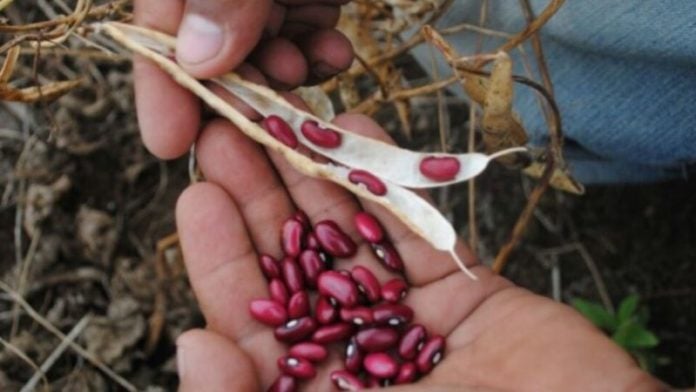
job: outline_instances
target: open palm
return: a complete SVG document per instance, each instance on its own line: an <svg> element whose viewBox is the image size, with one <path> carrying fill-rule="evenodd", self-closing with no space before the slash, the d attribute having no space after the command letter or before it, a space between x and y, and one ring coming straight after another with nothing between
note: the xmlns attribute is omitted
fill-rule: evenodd
<svg viewBox="0 0 696 392"><path fill-rule="evenodd" d="M267 283L258 266L258 254L280 255L279 231L283 221L298 209L303 209L314 223L331 218L347 231L359 245L357 255L350 259L337 261L337 269L365 264L384 282L391 276L379 264L368 245L350 230L355 212L365 209L380 219L404 259L411 288L404 302L415 310L414 321L447 338L447 350L444 358L432 373L414 385L398 390L478 390L581 391L660 390L660 385L637 367L629 356L570 308L533 294L492 273L484 266L473 266L478 281L471 280L458 270L447 254L436 251L379 206L362 201L334 184L300 175L278 156L249 140L227 122L214 121L201 134L197 147L198 160L208 182L193 185L181 196L177 208L177 222L189 277L207 322L206 330L188 331L177 340L181 390L231 391L266 390L279 373L275 360L286 353L287 347L275 340L272 329L255 321L247 312L250 300L268 297ZM302 384L302 390L332 391L329 373L343 367L340 350L337 345L313 380ZM335 121L342 126L385 141L388 136L365 116L343 115ZM476 265L475 259L461 243L458 252L469 265Z"/></svg>

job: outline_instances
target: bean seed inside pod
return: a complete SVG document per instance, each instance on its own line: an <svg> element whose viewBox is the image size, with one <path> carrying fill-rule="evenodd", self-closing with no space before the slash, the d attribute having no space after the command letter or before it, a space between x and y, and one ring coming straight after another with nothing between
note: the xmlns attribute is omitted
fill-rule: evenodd
<svg viewBox="0 0 696 392"><path fill-rule="evenodd" d="M337 148L341 143L341 134L331 129L323 128L315 121L307 120L301 126L301 132L309 141L318 146L326 148Z"/></svg>
<svg viewBox="0 0 696 392"><path fill-rule="evenodd" d="M283 119L276 115L272 115L265 118L262 122L263 128L272 136L287 146L293 149L297 148L299 143L296 135L288 123Z"/></svg>
<svg viewBox="0 0 696 392"><path fill-rule="evenodd" d="M460 170L461 166L459 160L453 157L443 157L432 156L424 158L420 163L419 168L420 172L426 177L432 180L440 182L449 181L455 179Z"/></svg>
<svg viewBox="0 0 696 392"><path fill-rule="evenodd" d="M364 170L355 169L350 171L348 177L349 181L355 184L360 184L364 185L367 190L372 193L378 196L384 196L387 192L387 187L384 182L374 175Z"/></svg>

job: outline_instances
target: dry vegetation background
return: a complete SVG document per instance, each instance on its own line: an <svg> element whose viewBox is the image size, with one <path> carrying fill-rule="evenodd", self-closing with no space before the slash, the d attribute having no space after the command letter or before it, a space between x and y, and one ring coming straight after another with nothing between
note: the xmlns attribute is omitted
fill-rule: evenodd
<svg viewBox="0 0 696 392"><path fill-rule="evenodd" d="M139 138L133 101L131 69L127 54L100 35L90 34L89 23L99 20L129 20L129 1L14 0L0 15L0 60L4 61L17 46L18 61L10 78L0 81L0 197L0 391L15 391L28 384L42 390L174 390L176 383L173 342L181 331L204 324L188 285L176 244L169 235L175 231L173 208L177 196L189 181L189 158L162 163L147 153ZM510 279L536 292L565 301L578 297L614 304L630 293L638 293L652 315L648 327L662 340L654 352L660 363L654 370L658 377L677 387L694 386L696 374L696 266L696 184L682 181L646 186L590 187L583 197L548 190L504 272ZM359 47L360 61L350 73L323 86L339 106L374 115L403 145L417 149L467 151L470 137L466 103L441 89L444 84L428 79L394 36L405 27L401 20L417 25L431 22L451 1L381 1L349 9L354 15L342 25ZM491 260L506 242L536 180L496 165L477 180L475 199L466 183L435 192L441 210L451 217L464 238L473 238L482 260ZM70 37L54 46L36 47L36 43L68 33ZM350 21L359 20L371 29L361 29ZM359 63L372 64L366 73ZM476 232L466 229L475 221Z"/></svg>

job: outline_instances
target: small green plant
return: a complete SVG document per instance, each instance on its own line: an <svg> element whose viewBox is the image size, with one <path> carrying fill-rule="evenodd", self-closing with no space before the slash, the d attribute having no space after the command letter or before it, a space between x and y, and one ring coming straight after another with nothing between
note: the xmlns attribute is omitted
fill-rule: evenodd
<svg viewBox="0 0 696 392"><path fill-rule="evenodd" d="M644 370L652 371L658 361L653 350L659 343L659 339L647 327L649 316L648 308L639 304L639 296L633 293L622 300L616 313L610 311L600 304L582 299L576 299L572 300L572 306L598 327L604 331L619 345L632 355Z"/></svg>

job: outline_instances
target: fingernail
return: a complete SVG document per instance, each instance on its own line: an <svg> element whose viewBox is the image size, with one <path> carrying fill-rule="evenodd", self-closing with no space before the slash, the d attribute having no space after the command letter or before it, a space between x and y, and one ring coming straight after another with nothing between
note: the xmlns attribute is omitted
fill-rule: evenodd
<svg viewBox="0 0 696 392"><path fill-rule="evenodd" d="M334 67L326 63L320 61L315 63L314 63L312 68L313 72L318 78L323 79L334 76L336 74L340 71Z"/></svg>
<svg viewBox="0 0 696 392"><path fill-rule="evenodd" d="M184 347L177 345L176 357L177 371L179 379L181 379L184 377L186 365L185 355L184 351L185 351Z"/></svg>
<svg viewBox="0 0 696 392"><path fill-rule="evenodd" d="M177 45L177 56L180 61L189 64L200 64L214 57L221 51L223 44L223 31L216 23L200 15L194 14L189 14L184 17L179 33Z"/></svg>

